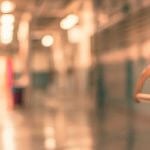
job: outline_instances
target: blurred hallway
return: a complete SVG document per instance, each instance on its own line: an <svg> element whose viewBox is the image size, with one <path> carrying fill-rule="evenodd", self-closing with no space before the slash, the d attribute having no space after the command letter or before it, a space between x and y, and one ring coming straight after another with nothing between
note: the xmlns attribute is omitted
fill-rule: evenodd
<svg viewBox="0 0 150 150"><path fill-rule="evenodd" d="M134 100L134 95L137 81L142 71L150 62L150 0L49 0L0 0L0 119L0 150L144 150L150 150L150 105L146 103L137 104ZM148 79L143 89L143 93L149 93L149 81Z"/></svg>
<svg viewBox="0 0 150 150"><path fill-rule="evenodd" d="M41 90L35 90L33 95L33 99L32 106L27 108L23 107L19 107L14 110L1 109L0 114L1 114L0 129L1 134L0 139L0 150L31 150L35 149L40 150L58 149L71 150L99 150L100 146L102 149L111 150L115 149L140 150L144 147L147 150L150 145L148 141L149 133L150 117L149 119L150 112L148 107L144 111L137 109L129 108L132 110L129 110L117 104L106 104L98 111L91 105L87 105L93 101L93 97L88 96L88 97L70 94L57 93L52 93ZM146 108L146 105L142 106L142 107Z"/></svg>

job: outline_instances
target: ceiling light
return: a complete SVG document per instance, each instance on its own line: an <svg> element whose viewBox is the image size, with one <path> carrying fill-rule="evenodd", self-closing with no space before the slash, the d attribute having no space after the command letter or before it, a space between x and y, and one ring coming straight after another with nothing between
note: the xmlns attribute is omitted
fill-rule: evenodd
<svg viewBox="0 0 150 150"><path fill-rule="evenodd" d="M60 23L60 27L65 30L71 29L73 27L79 22L79 17L77 15L71 14L69 15L63 19Z"/></svg>
<svg viewBox="0 0 150 150"><path fill-rule="evenodd" d="M13 2L9 1L5 0L7 1L3 1L0 6L0 9L2 13L12 13L10 12L14 11L15 7L15 4Z"/></svg>
<svg viewBox="0 0 150 150"><path fill-rule="evenodd" d="M3 44L7 44L11 43L13 39L14 25L15 17L13 15L9 14L5 14L1 16L0 19L0 26L1 24L0 33L0 39Z"/></svg>
<svg viewBox="0 0 150 150"><path fill-rule="evenodd" d="M41 40L43 46L46 47L51 47L49 46L53 45L54 41L53 37L50 35L46 35L42 38L42 42Z"/></svg>
<svg viewBox="0 0 150 150"><path fill-rule="evenodd" d="M14 15L10 14L5 14L1 16L0 19L1 24L13 24L15 20L15 19Z"/></svg>

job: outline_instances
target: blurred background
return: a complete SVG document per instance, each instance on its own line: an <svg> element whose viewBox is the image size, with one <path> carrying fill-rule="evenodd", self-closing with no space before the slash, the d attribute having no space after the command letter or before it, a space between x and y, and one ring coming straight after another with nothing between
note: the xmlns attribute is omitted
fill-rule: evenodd
<svg viewBox="0 0 150 150"><path fill-rule="evenodd" d="M145 103L137 104L133 101L133 96L136 82L141 72L150 62L150 0L0 0L0 119L0 150L144 150L149 150L150 146L150 105ZM143 91L149 92L149 81L147 81Z"/></svg>

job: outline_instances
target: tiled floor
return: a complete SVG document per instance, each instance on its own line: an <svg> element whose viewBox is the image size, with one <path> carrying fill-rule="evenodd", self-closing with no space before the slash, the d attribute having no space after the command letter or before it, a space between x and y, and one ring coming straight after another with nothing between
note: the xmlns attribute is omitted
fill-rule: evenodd
<svg viewBox="0 0 150 150"><path fill-rule="evenodd" d="M30 103L30 107L20 108L14 109L16 110L7 111L6 107L3 107L5 102L1 100L0 119L0 150L144 150L149 150L150 146L149 138L150 138L150 107L146 104L135 105L131 108L125 107L121 105L116 104L112 105L107 104L102 107L96 109L93 104L94 97L90 96L79 96L77 93L59 94L56 95L47 93L37 90L36 89L32 95L32 102Z"/></svg>

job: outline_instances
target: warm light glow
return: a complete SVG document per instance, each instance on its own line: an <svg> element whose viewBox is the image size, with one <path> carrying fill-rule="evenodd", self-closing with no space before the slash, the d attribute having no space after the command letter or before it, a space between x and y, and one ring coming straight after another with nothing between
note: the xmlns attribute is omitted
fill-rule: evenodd
<svg viewBox="0 0 150 150"><path fill-rule="evenodd" d="M54 131L55 133L54 128L55 127L47 126L44 128L45 141L44 144L46 149L55 149L56 147L56 139L54 137L54 133L55 135Z"/></svg>
<svg viewBox="0 0 150 150"><path fill-rule="evenodd" d="M5 14L3 15L2 15L0 19L1 27L0 37L1 41L3 44L7 44L11 43L13 39L13 35L14 25L15 17L13 15L9 14Z"/></svg>
<svg viewBox="0 0 150 150"><path fill-rule="evenodd" d="M56 140L53 138L50 137L46 139L44 144L47 149L55 149L56 147Z"/></svg>
<svg viewBox="0 0 150 150"><path fill-rule="evenodd" d="M1 29L1 34L0 32L1 37L1 41L3 44L7 44L11 43L13 39L13 34L12 27L11 25L8 29L7 26L2 26Z"/></svg>
<svg viewBox="0 0 150 150"><path fill-rule="evenodd" d="M14 15L10 14L5 14L1 16L1 24L13 24L15 20L15 19Z"/></svg>
<svg viewBox="0 0 150 150"><path fill-rule="evenodd" d="M71 29L73 27L79 22L79 17L73 14L71 14L69 15L63 19L60 23L60 27L65 30Z"/></svg>
<svg viewBox="0 0 150 150"><path fill-rule="evenodd" d="M77 43L81 41L81 39L82 33L79 27L75 27L69 30L68 31L68 38L69 42L73 43Z"/></svg>
<svg viewBox="0 0 150 150"><path fill-rule="evenodd" d="M30 19L30 15L26 13L24 14L23 14L21 18L19 23L17 35L18 42L19 48L18 46L19 50L19 53L17 54L19 54L21 58L23 63L25 63L26 59L27 60L29 49L29 33L30 27L29 29Z"/></svg>
<svg viewBox="0 0 150 150"><path fill-rule="evenodd" d="M46 47L51 47L49 46L53 45L54 41L53 37L50 35L46 35L42 38L42 42L41 40L43 46Z"/></svg>
<svg viewBox="0 0 150 150"><path fill-rule="evenodd" d="M14 139L13 141L14 137L14 129L9 127L5 127L3 130L2 136L3 140L3 144L4 150L11 150L9 149L14 150L16 149Z"/></svg>
<svg viewBox="0 0 150 150"><path fill-rule="evenodd" d="M13 124L11 120L11 118L10 120L6 114L4 114L4 116L2 126L2 141L3 149L6 150L16 150L16 144L14 139L15 137L15 130L13 126Z"/></svg>
<svg viewBox="0 0 150 150"><path fill-rule="evenodd" d="M13 11L14 11L15 7L15 4L13 2L9 1L3 1L1 4L0 9L2 13L9 13Z"/></svg>

